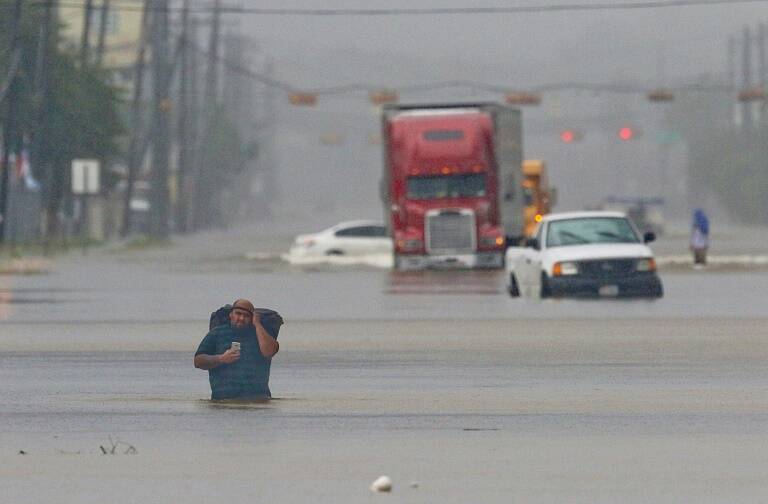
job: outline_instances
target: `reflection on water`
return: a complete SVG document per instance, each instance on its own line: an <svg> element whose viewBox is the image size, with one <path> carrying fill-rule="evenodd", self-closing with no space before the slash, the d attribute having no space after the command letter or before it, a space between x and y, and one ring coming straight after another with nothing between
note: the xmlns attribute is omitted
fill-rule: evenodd
<svg viewBox="0 0 768 504"><path fill-rule="evenodd" d="M743 296L744 292L768 292L768 272L661 272L666 297L653 303L636 300L614 301L539 300L534 292L514 300L507 295L503 270L450 270L402 272L366 267L325 266L315 271L293 268L270 271L249 271L245 272L181 270L112 262L98 263L93 267L77 262L44 277L15 277L11 280L0 277L0 323L14 324L14 331L24 332L31 320L74 331L92 322L111 324L139 322L168 323L169 327L161 329L166 334L180 322L199 321L200 328L194 339L202 339L210 311L237 297L252 297L257 304L277 309L286 320L287 328L295 320L387 320L442 319L447 316L471 319L516 319L677 317L713 316L720 317L768 317L768 306L757 296ZM13 299L33 299L36 291L49 303L14 303ZM32 330L35 338L53 337L55 330ZM156 335L136 334L131 340L157 339ZM182 293L184 302L167 303L169 299L177 299ZM69 323L78 327L66 328Z"/></svg>
<svg viewBox="0 0 768 504"><path fill-rule="evenodd" d="M499 271L489 270L430 270L426 271L407 271L401 272L393 271L389 273L386 293L391 295L406 294L439 294L462 295L466 294L475 295L495 295L501 292L498 285L499 277Z"/></svg>

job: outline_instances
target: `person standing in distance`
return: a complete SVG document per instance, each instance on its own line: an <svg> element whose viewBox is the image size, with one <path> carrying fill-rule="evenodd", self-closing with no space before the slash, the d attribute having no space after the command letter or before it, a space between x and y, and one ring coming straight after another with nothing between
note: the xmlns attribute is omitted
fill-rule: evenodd
<svg viewBox="0 0 768 504"><path fill-rule="evenodd" d="M213 400L226 399L270 399L269 380L271 359L279 351L279 344L263 327L252 303L245 299L238 299L233 305L229 315L229 323L212 329L201 342L194 357L194 367L208 371Z"/></svg>
<svg viewBox="0 0 768 504"><path fill-rule="evenodd" d="M694 269L703 268L706 262L707 251L709 247L709 220L703 210L699 209L695 209L693 219L690 241L690 249L693 254Z"/></svg>

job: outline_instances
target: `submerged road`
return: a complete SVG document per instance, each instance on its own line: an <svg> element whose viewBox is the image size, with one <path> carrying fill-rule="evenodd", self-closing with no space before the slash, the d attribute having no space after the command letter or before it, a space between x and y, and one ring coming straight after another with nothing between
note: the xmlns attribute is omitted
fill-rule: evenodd
<svg viewBox="0 0 768 504"><path fill-rule="evenodd" d="M213 499L234 502L364 502L373 499L367 485L383 473L394 479L393 502L755 502L768 493L768 366L768 310L759 293L768 292L768 274L761 270L662 271L668 296L658 301L513 300L504 295L500 273L452 272L401 275L366 267L292 268L277 260L248 260L245 254L256 251L271 258L285 243L245 232L225 240L186 239L172 247L138 251L112 250L58 259L51 275L0 278L0 479L7 502L209 502ZM266 404L211 404L206 374L191 367L192 352L205 332L208 312L238 296L252 296L257 304L276 308L287 318L270 383L276 399Z"/></svg>

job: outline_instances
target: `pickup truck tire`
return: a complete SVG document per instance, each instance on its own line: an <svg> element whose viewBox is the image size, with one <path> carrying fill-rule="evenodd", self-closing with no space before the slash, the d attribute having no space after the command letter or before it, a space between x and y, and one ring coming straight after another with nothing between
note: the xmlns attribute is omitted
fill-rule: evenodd
<svg viewBox="0 0 768 504"><path fill-rule="evenodd" d="M541 275L540 296L542 299L551 297L551 290L549 286L548 278L545 272L542 271Z"/></svg>
<svg viewBox="0 0 768 504"><path fill-rule="evenodd" d="M514 273L510 273L509 285L507 289L510 297L519 297L520 295L518 284Z"/></svg>
<svg viewBox="0 0 768 504"><path fill-rule="evenodd" d="M331 249L326 252L326 255L331 256L339 256L344 255L344 252L342 250L336 249Z"/></svg>

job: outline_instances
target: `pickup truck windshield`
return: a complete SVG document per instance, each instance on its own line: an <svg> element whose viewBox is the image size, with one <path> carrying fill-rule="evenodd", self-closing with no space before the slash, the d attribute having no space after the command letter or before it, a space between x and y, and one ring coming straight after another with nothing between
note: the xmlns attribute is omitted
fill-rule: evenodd
<svg viewBox="0 0 768 504"><path fill-rule="evenodd" d="M639 243L640 241L631 225L626 218L600 217L588 217L553 221L549 223L546 242L547 247L551 247L603 243Z"/></svg>
<svg viewBox="0 0 768 504"><path fill-rule="evenodd" d="M407 181L407 194L408 198L417 200L464 197L481 197L486 195L486 177L482 174L460 174L458 175L450 175L415 177L409 177Z"/></svg>

